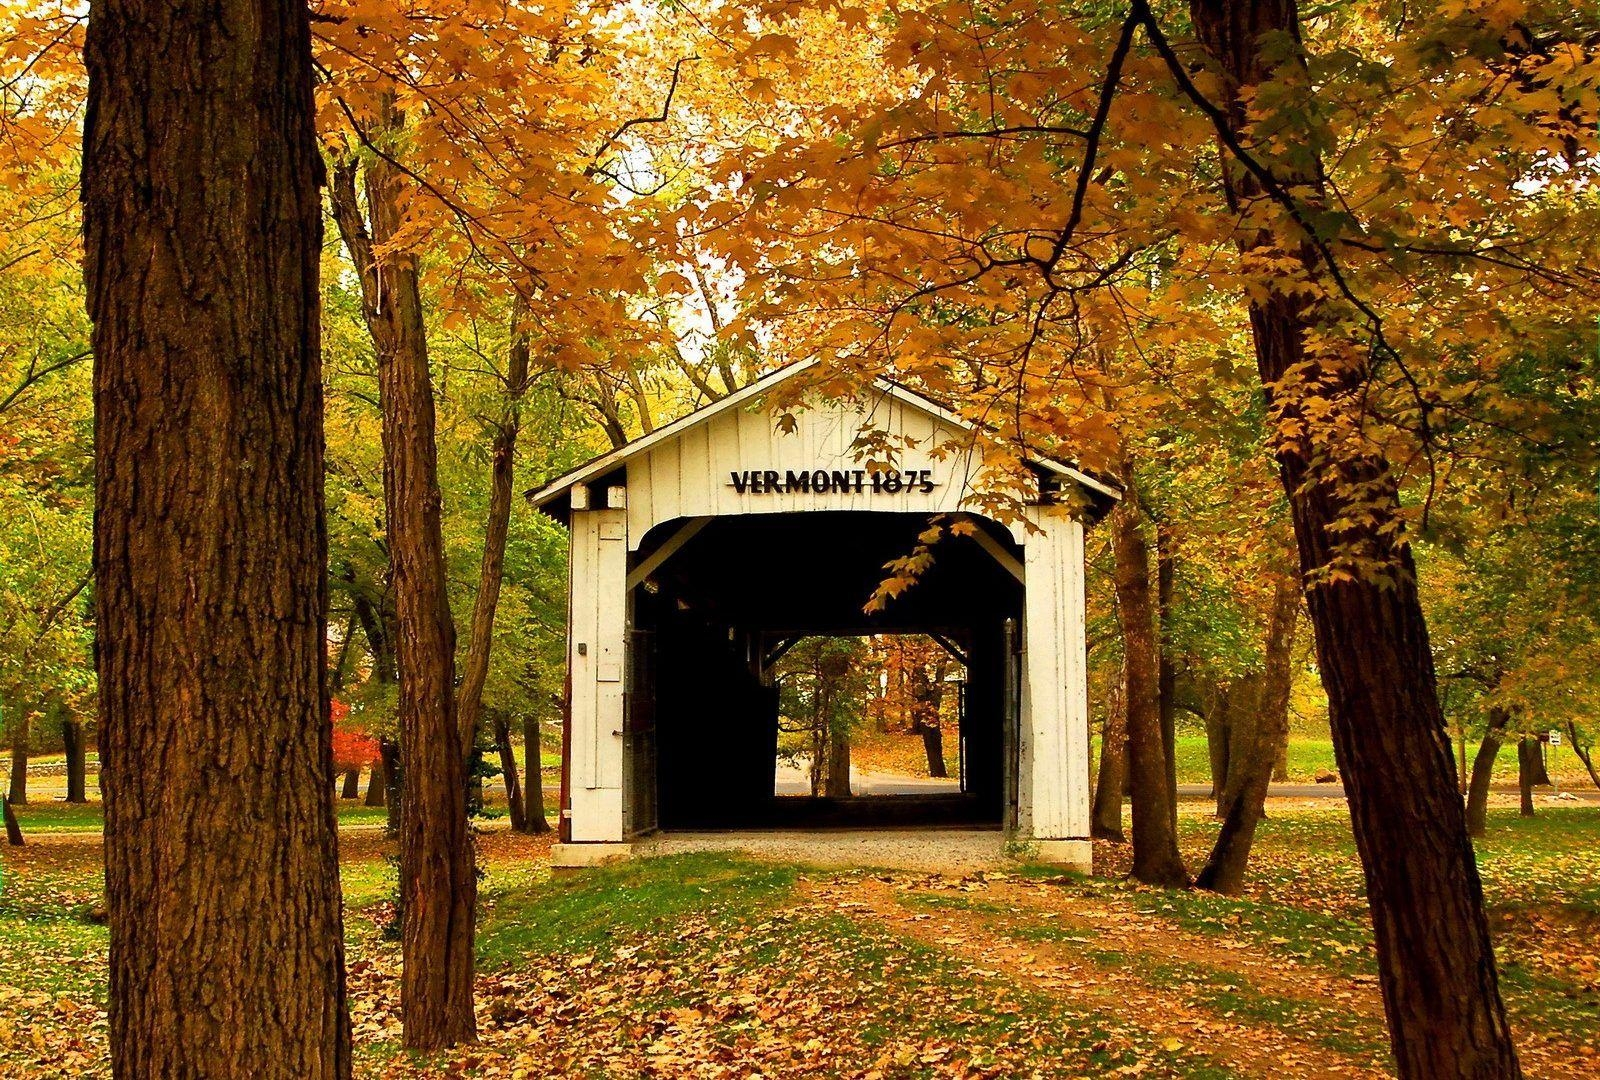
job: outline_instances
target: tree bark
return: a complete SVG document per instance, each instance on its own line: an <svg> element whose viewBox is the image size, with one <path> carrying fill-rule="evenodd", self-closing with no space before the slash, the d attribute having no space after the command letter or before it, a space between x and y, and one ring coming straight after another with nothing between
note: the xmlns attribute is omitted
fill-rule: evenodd
<svg viewBox="0 0 1600 1080"><path fill-rule="evenodd" d="M1569 720L1567 724L1567 730L1571 746L1574 753L1584 765L1594 785L1600 789L1600 774L1597 770L1593 760L1591 747L1580 742L1579 730L1575 721Z"/></svg>
<svg viewBox="0 0 1600 1080"><path fill-rule="evenodd" d="M31 721L27 713L23 713L14 724L11 752L9 786L6 801L13 806L28 806L27 783L31 736Z"/></svg>
<svg viewBox="0 0 1600 1080"><path fill-rule="evenodd" d="M1540 782L1540 775L1543 770L1539 741L1536 737L1526 736L1518 741L1518 776L1520 800L1520 814L1524 817L1535 816L1532 788Z"/></svg>
<svg viewBox="0 0 1600 1080"><path fill-rule="evenodd" d="M400 831L403 935L402 1014L404 1047L418 1050L441 1049L476 1040L473 994L476 876L466 803L466 760L472 746L461 738L455 692L455 631L448 597L437 470L435 410L415 253L392 243L400 232L410 191L403 173L387 159L377 155L363 165L370 233L355 196L355 164L337 165L331 190L333 215L361 279L364 316L377 351L382 430L386 516L396 609L400 747L404 780ZM403 117L385 101L370 139L392 143L404 128Z"/></svg>
<svg viewBox="0 0 1600 1080"><path fill-rule="evenodd" d="M1111 517L1111 528L1118 616L1124 643L1124 693L1132 799L1133 878L1148 884L1181 887L1190 884L1177 844L1159 715L1157 628L1155 604L1151 593L1149 548L1143 534L1137 502L1131 487Z"/></svg>
<svg viewBox="0 0 1600 1080"><path fill-rule="evenodd" d="M1109 692L1102 734L1101 754L1092 808L1091 837L1121 842L1125 839L1122 824L1123 793L1127 768L1127 748L1125 710L1122 688L1119 684Z"/></svg>
<svg viewBox="0 0 1600 1080"><path fill-rule="evenodd" d="M830 731L827 745L827 761L825 775L825 796L832 798L849 798L852 793L850 777L850 745L848 735L838 731Z"/></svg>
<svg viewBox="0 0 1600 1080"><path fill-rule="evenodd" d="M529 337L526 306L520 299L514 302L505 386L505 405L492 442L490 461L490 497L479 578L462 678L457 698L457 720L463 747L469 755L475 743L492 648L495 617L503 580L504 563L513 495L515 454L521 419L520 404L529 376Z"/></svg>
<svg viewBox="0 0 1600 1080"><path fill-rule="evenodd" d="M384 801L386 809L386 834L398 837L400 833L405 791L404 782L404 770L399 742L391 738L380 737L379 744L384 786Z"/></svg>
<svg viewBox="0 0 1600 1080"><path fill-rule="evenodd" d="M525 817L525 831L531 834L540 834L551 831L545 813L542 771L542 741L538 718L530 711L523 718L523 739L527 781L524 787Z"/></svg>
<svg viewBox="0 0 1600 1080"><path fill-rule="evenodd" d="M1361 431L1371 343L1348 340L1343 350L1307 349L1307 335L1329 322L1324 340L1338 340L1342 308L1308 299L1298 277L1290 275L1290 288L1248 301L1258 368L1275 419L1274 448L1292 512L1320 669L1328 695L1335 752L1345 783L1374 923L1380 978L1394 1055L1401 1080L1521 1076L1500 993L1480 883L1455 778L1411 552L1396 524L1401 514L1393 473L1379 446L1351 447L1351 433ZM1220 71L1225 98L1213 115L1225 148L1253 143L1245 103L1253 88L1272 78L1278 63L1290 63L1303 80L1304 58L1282 47L1301 38L1296 0L1190 0L1196 35ZM1265 229L1241 246L1269 257L1295 256L1321 296L1339 295L1327 265L1299 230L1285 224ZM1324 201L1319 165L1294 167L1271 159L1261 168L1288 197L1317 204ZM1259 177L1229 162L1223 173L1228 196L1236 207L1268 195ZM1321 579L1350 549L1387 570L1383 581L1370 573ZM1167 65L1174 79L1189 81L1183 61L1168 50ZM1145 24L1154 41L1161 33L1152 15Z"/></svg>
<svg viewBox="0 0 1600 1080"><path fill-rule="evenodd" d="M326 789L332 761L326 646L327 588L319 312L321 217L308 7L297 0L177 0L162 4L104 0L90 10L85 53L89 82L82 183L88 312L93 320L95 457L94 591L110 965L109 1036L112 1071L119 1077L340 1078L351 1076L335 813Z"/></svg>
<svg viewBox="0 0 1600 1080"><path fill-rule="evenodd" d="M380 754L373 759L370 765L369 779L363 805L369 807L384 807L386 803L384 768L382 755L380 749Z"/></svg>
<svg viewBox="0 0 1600 1080"><path fill-rule="evenodd" d="M504 715L497 712L493 716L492 727L508 801L508 812L511 829L517 832L527 832L525 807L509 724Z"/></svg>
<svg viewBox="0 0 1600 1080"><path fill-rule="evenodd" d="M67 769L67 789L66 802L72 804L82 804L87 802L86 785L86 748L82 722L69 718L63 720L63 740Z"/></svg>
<svg viewBox="0 0 1600 1080"><path fill-rule="evenodd" d="M1260 693L1255 697L1256 715L1251 726L1250 744L1242 753L1231 756L1222 825L1208 860L1196 878L1197 887L1232 894L1241 891L1255 832L1261 820L1277 749L1287 730L1287 710L1295 628L1302 596L1298 576L1284 573L1277 582L1267 638Z"/></svg>
<svg viewBox="0 0 1600 1080"><path fill-rule="evenodd" d="M1176 563L1176 540L1169 525L1160 521L1156 526L1158 661L1158 694L1160 730L1167 775L1168 803L1174 836L1177 831L1176 707L1176 665L1175 646L1172 633L1172 608Z"/></svg>
<svg viewBox="0 0 1600 1080"><path fill-rule="evenodd" d="M0 807L3 807L3 816L8 845L13 846L24 846L25 842L18 820L9 799L0 800Z"/></svg>
<svg viewBox="0 0 1600 1080"><path fill-rule="evenodd" d="M1473 762L1466 806L1466 817L1471 837L1482 837L1486 830L1486 809L1495 761L1503 743L1505 732L1510 720L1510 712L1502 707L1490 708L1488 725Z"/></svg>
<svg viewBox="0 0 1600 1080"><path fill-rule="evenodd" d="M341 799L348 800L354 800L360 796L360 768L346 770L344 774L341 792Z"/></svg>

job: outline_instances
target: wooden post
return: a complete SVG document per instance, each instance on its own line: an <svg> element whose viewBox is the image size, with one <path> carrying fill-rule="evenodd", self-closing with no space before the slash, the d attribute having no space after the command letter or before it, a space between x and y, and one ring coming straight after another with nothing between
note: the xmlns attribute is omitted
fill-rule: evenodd
<svg viewBox="0 0 1600 1080"><path fill-rule="evenodd" d="M1039 857L1088 871L1090 854L1089 834L1090 800L1083 526L1064 506L1033 507L1024 543L1025 585L1023 643L1021 822L1025 835L1040 846Z"/></svg>

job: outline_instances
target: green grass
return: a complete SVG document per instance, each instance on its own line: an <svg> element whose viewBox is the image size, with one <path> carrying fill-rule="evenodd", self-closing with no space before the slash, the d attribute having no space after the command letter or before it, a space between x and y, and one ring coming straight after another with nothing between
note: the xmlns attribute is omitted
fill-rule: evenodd
<svg viewBox="0 0 1600 1080"><path fill-rule="evenodd" d="M35 800L24 806L14 808L18 822L25 836L31 833L73 833L102 831L104 823L103 807L99 800L81 804L71 804L60 801ZM338 818L341 825L382 823L386 820L386 810L381 807L366 807L358 802L340 801L338 805Z"/></svg>

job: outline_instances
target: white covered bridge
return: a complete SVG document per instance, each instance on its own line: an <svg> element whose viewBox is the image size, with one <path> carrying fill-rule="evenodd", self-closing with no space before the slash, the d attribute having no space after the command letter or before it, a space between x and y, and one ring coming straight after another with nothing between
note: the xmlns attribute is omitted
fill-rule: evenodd
<svg viewBox="0 0 1600 1080"><path fill-rule="evenodd" d="M807 636L911 633L932 635L958 655L966 675L959 726L961 785L945 799L918 800L862 821L1003 828L1034 844L1038 858L1088 868L1089 746L1085 641L1084 528L1118 498L1115 487L1058 461L1030 460L1031 491L1022 518L1008 526L967 511L978 469L969 425L931 400L884 381L865 403L775 407L770 391L804 369L788 368L568 473L528 495L533 504L570 527L568 687L558 863L586 865L629 852L635 840L662 829L759 829L849 822L848 815L773 796L779 706L771 668L787 647ZM880 612L863 611L889 560L909 553L932 519L963 514L975 528L937 542L932 566ZM871 467L865 445L896 446L892 467Z"/></svg>

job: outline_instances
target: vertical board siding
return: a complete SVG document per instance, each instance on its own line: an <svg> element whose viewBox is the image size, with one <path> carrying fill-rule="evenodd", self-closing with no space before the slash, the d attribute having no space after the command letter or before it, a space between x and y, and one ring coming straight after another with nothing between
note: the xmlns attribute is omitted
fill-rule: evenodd
<svg viewBox="0 0 1600 1080"><path fill-rule="evenodd" d="M1022 725L1023 782L1030 835L1037 839L1081 838L1088 834L1088 747L1082 525L1059 507L1036 507L1029 514L1037 530L1029 533L1025 544L1024 685Z"/></svg>
<svg viewBox="0 0 1600 1080"><path fill-rule="evenodd" d="M569 663L572 685L572 734L570 791L572 839L577 842L623 840L623 722L626 661L626 596L627 510L574 511L571 524Z"/></svg>

